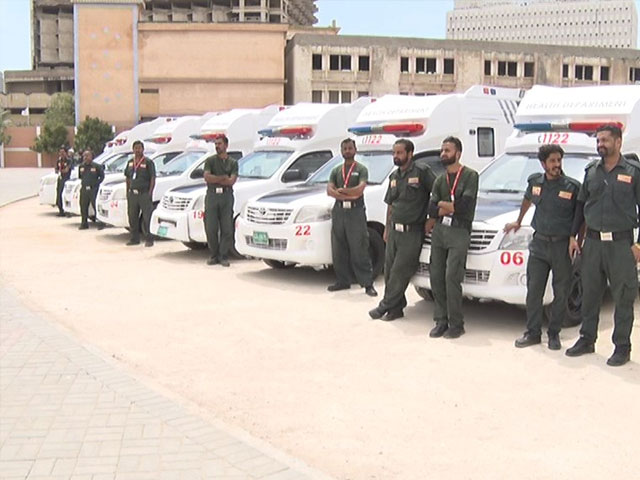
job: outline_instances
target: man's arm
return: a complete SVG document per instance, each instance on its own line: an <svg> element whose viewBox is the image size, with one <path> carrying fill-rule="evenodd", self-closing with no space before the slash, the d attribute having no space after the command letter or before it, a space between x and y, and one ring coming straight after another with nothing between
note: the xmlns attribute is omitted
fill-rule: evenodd
<svg viewBox="0 0 640 480"><path fill-rule="evenodd" d="M532 202L526 198L523 198L518 218L515 222L507 223L503 230L506 233L512 232L517 232L521 226L521 221L522 223L523 218L531 206Z"/></svg>
<svg viewBox="0 0 640 480"><path fill-rule="evenodd" d="M385 243L388 241L388 232L391 227L391 205L387 205L386 219L385 224L385 228L383 234L383 239Z"/></svg>
<svg viewBox="0 0 640 480"><path fill-rule="evenodd" d="M357 186L348 188L343 188L337 190L344 196L346 200L355 200L362 197L367 184L366 180L360 182Z"/></svg>
<svg viewBox="0 0 640 480"><path fill-rule="evenodd" d="M102 165L98 165L98 175L97 180L98 186L104 179L104 169Z"/></svg>
<svg viewBox="0 0 640 480"><path fill-rule="evenodd" d="M155 186L156 176L155 165L152 161L148 161L150 162L147 162L149 170L150 175L149 192L150 196L152 196Z"/></svg>

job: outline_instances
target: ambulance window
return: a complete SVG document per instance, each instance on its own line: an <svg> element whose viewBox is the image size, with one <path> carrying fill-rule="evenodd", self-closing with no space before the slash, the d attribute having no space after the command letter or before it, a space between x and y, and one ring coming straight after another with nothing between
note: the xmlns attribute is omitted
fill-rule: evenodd
<svg viewBox="0 0 640 480"><path fill-rule="evenodd" d="M301 181L305 180L333 157L333 153L330 151L316 151L301 156L289 167L283 176L283 181ZM293 172L298 172L298 174L294 176ZM287 178L285 179L285 174Z"/></svg>
<svg viewBox="0 0 640 480"><path fill-rule="evenodd" d="M407 57L401 57L400 62L400 71L403 73L408 73L409 71L409 58Z"/></svg>
<svg viewBox="0 0 640 480"><path fill-rule="evenodd" d="M477 141L478 157L493 157L495 154L495 145L494 128L480 127L477 130Z"/></svg>
<svg viewBox="0 0 640 480"><path fill-rule="evenodd" d="M322 55L320 54L313 54L312 57L312 69L315 70L322 70Z"/></svg>
<svg viewBox="0 0 640 480"><path fill-rule="evenodd" d="M421 152L417 154L413 157L414 161L417 165L425 165L431 168L432 171L436 177L445 171L440 159L440 151L435 151Z"/></svg>

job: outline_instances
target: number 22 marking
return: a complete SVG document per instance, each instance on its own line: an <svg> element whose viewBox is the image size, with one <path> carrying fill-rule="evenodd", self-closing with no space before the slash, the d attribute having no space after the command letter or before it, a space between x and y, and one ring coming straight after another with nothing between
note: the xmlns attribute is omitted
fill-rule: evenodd
<svg viewBox="0 0 640 480"><path fill-rule="evenodd" d="M295 235L298 236L310 236L310 225L297 225L295 229Z"/></svg>

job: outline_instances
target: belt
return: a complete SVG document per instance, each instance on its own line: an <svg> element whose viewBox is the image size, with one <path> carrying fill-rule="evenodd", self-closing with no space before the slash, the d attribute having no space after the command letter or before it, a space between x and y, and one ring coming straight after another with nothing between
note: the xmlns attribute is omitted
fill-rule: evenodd
<svg viewBox="0 0 640 480"><path fill-rule="evenodd" d="M420 231L424 231L424 225L423 223L415 224L410 224L392 223L391 225L392 229L398 232L403 232Z"/></svg>
<svg viewBox="0 0 640 480"><path fill-rule="evenodd" d="M610 241L627 240L631 243L633 243L633 231L629 230L616 232L602 232L588 228L587 227L586 237L597 240L604 241Z"/></svg>
<svg viewBox="0 0 640 480"><path fill-rule="evenodd" d="M144 193L146 193L149 191L146 189L130 189L130 192L136 195Z"/></svg>
<svg viewBox="0 0 640 480"><path fill-rule="evenodd" d="M549 242L555 242L568 240L569 236L568 235L560 236L550 236L537 233L539 232L534 232L534 238Z"/></svg>
<svg viewBox="0 0 640 480"><path fill-rule="evenodd" d="M346 201L336 200L335 205L341 208L345 209L349 209L353 208L362 207L364 206L364 201L362 197L356 200Z"/></svg>
<svg viewBox="0 0 640 480"><path fill-rule="evenodd" d="M223 186L222 187L218 186L209 186L208 192L210 192L216 194L222 194L226 192L232 191L232 188Z"/></svg>

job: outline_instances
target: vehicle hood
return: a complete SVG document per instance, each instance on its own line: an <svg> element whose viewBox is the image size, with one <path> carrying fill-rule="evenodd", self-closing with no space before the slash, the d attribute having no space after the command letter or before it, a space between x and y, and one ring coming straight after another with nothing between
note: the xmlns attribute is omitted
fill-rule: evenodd
<svg viewBox="0 0 640 480"><path fill-rule="evenodd" d="M479 193L477 201L474 222L482 222L502 228L507 223L517 220L522 200L522 195L518 194L485 194ZM523 225L529 224L535 208L532 206L527 213L523 220Z"/></svg>
<svg viewBox="0 0 640 480"><path fill-rule="evenodd" d="M260 196L257 200L263 202L288 204L304 198L305 199L309 197L318 196L327 197L326 192L326 186L322 185L304 185L302 186L296 186L279 190Z"/></svg>

